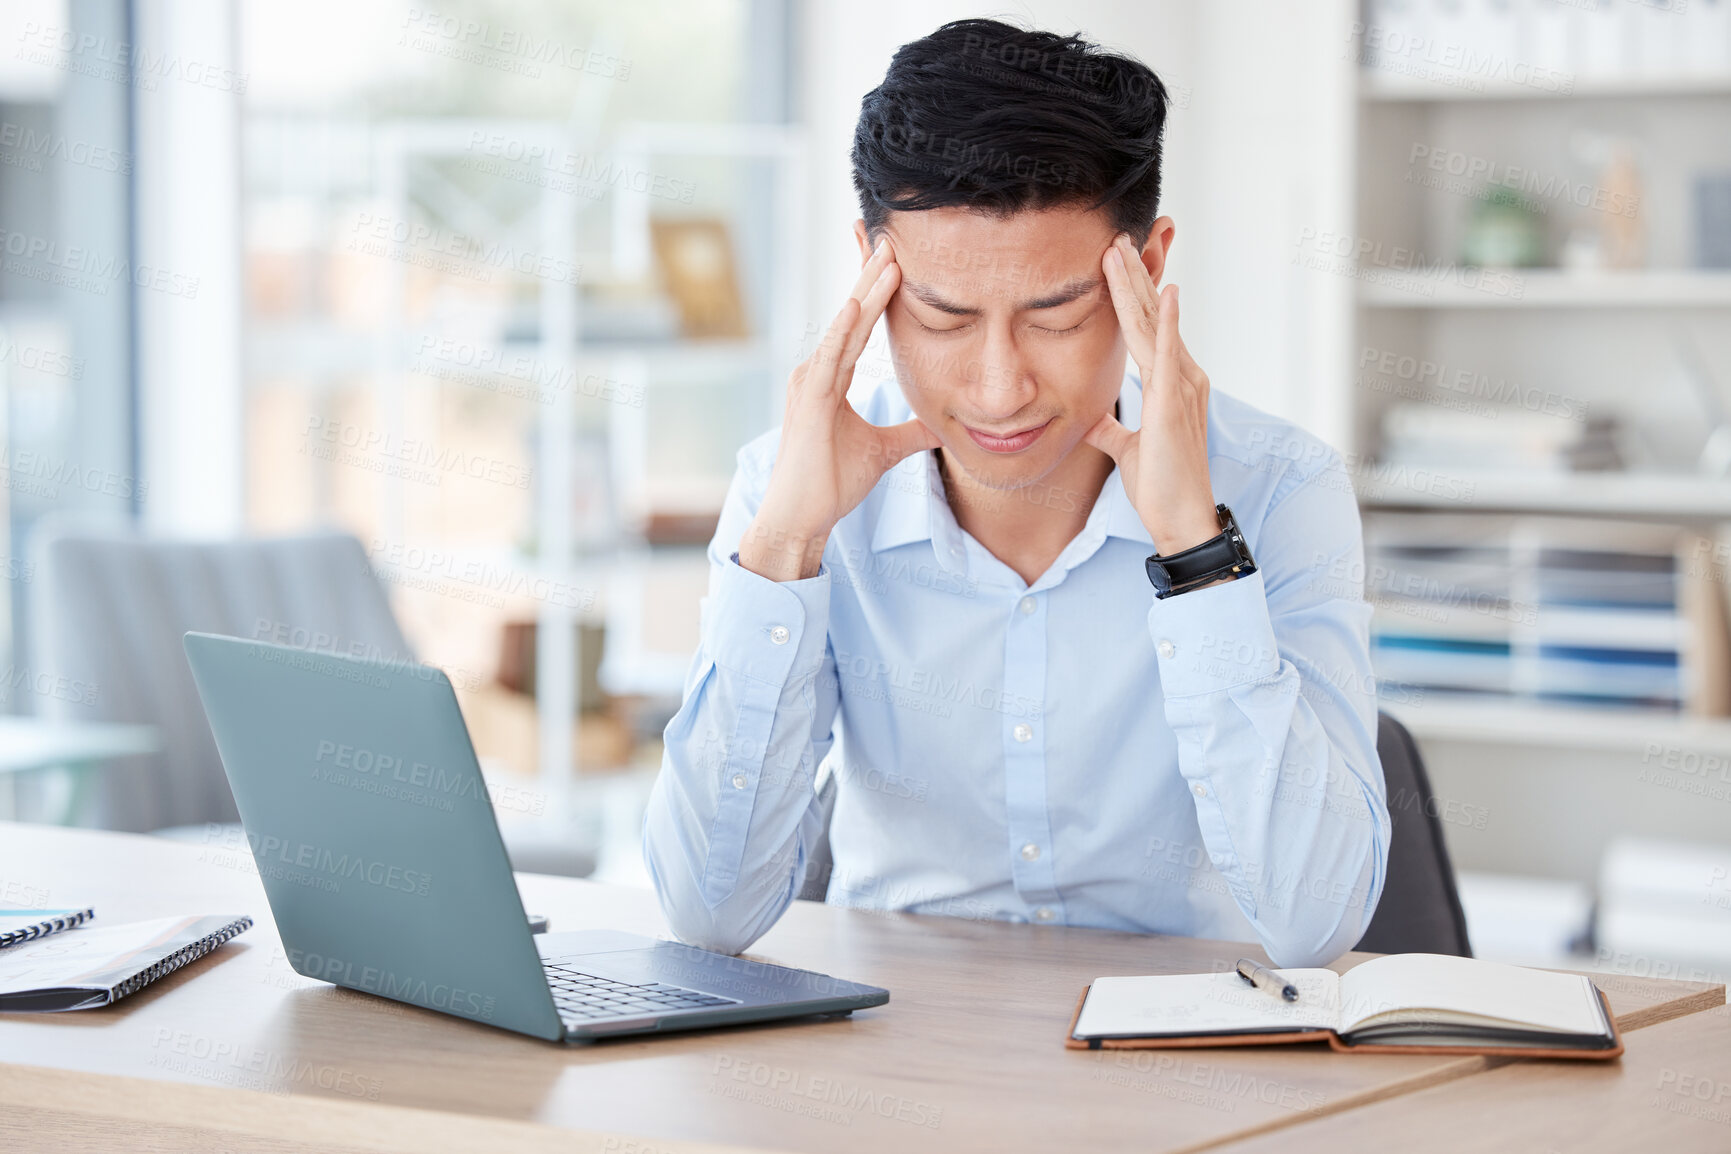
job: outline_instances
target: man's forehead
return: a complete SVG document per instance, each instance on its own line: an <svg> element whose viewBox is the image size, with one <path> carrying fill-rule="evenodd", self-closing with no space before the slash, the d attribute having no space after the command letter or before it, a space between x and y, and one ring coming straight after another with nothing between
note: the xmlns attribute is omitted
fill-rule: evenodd
<svg viewBox="0 0 1731 1154"><path fill-rule="evenodd" d="M1113 237L1108 225L1091 213L1051 211L1025 212L1002 218L976 213L935 210L927 212L894 213L886 224L906 281L947 291L1031 299L1049 296L1100 276L1100 257Z"/></svg>

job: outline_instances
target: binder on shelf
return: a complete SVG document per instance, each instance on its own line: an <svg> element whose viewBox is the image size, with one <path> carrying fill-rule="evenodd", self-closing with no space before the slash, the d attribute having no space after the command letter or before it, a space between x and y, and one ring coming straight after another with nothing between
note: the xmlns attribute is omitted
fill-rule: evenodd
<svg viewBox="0 0 1731 1154"><path fill-rule="evenodd" d="M1713 544L1681 526L1570 518L1431 514L1367 518L1367 595L1373 602L1373 659L1379 681L1420 691L1461 692L1533 702L1621 706L1714 716L1731 714L1731 648L1724 569L1701 561L1716 554Z"/></svg>

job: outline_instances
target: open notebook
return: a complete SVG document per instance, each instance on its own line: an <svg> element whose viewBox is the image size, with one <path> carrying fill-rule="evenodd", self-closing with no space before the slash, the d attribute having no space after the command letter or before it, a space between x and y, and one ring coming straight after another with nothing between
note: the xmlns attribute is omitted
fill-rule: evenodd
<svg viewBox="0 0 1731 1154"><path fill-rule="evenodd" d="M1610 1058L1622 1053L1622 1044L1601 994L1586 977L1435 954L1396 954L1364 962L1342 975L1330 970L1302 968L1275 970L1299 988L1299 998L1291 1003L1246 983L1236 972L1162 976L1098 978L1083 994L1066 1044L1072 1048L1152 1048L1237 1045L1327 1040L1337 1050L1370 1051L1452 1050L1523 1055Z"/></svg>
<svg viewBox="0 0 1731 1154"><path fill-rule="evenodd" d="M0 1012L48 1012L93 1008L111 1003L206 955L254 924L248 915L174 917L99 927L79 928L25 942L0 951Z"/></svg>

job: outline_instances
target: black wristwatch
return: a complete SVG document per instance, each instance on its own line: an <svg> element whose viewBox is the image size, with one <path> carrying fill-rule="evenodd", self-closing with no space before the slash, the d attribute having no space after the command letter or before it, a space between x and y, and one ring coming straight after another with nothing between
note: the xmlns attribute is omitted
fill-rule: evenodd
<svg viewBox="0 0 1731 1154"><path fill-rule="evenodd" d="M1157 599L1183 593L1223 578L1238 578L1255 573L1257 569L1244 538L1229 508L1223 504L1217 504L1216 511L1222 531L1220 535L1201 544L1168 556L1150 555L1145 562L1146 572L1155 589Z"/></svg>

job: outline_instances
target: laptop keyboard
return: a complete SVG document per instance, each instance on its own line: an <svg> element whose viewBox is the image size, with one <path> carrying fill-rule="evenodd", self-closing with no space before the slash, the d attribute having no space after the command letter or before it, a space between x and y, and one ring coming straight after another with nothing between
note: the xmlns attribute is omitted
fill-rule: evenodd
<svg viewBox="0 0 1731 1154"><path fill-rule="evenodd" d="M565 1021L591 1021L619 1017L649 1016L673 1011L739 1004L738 1000L657 983L632 984L594 976L566 965L542 963L557 1008Z"/></svg>

